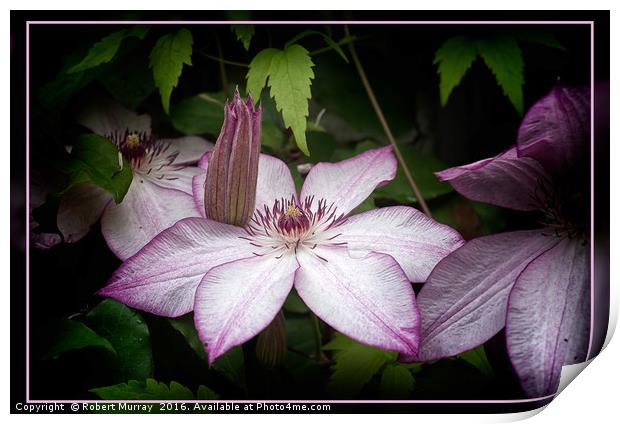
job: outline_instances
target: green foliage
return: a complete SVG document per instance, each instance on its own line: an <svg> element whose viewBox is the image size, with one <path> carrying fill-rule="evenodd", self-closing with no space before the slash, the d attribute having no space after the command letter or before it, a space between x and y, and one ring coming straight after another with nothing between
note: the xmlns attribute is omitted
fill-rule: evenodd
<svg viewBox="0 0 620 424"><path fill-rule="evenodd" d="M334 359L335 360L334 371L330 378L328 385L328 390L335 395L354 398L372 378L375 374L379 372L386 363L395 360L397 354L388 352L369 346L358 343L338 333L334 339L323 347L324 350L335 350Z"/></svg>
<svg viewBox="0 0 620 424"><path fill-rule="evenodd" d="M293 288L289 294L287 298L283 307L286 311L301 314L308 313L309 309L308 308L303 301L299 296L296 290Z"/></svg>
<svg viewBox="0 0 620 424"><path fill-rule="evenodd" d="M243 45L245 50L248 51L249 49L251 40L254 34L254 25L250 24L231 24L231 30L234 31L238 41L240 41Z"/></svg>
<svg viewBox="0 0 620 424"><path fill-rule="evenodd" d="M84 182L90 182L102 188L111 193L116 203L121 202L130 186L133 177L131 167L121 155L114 144L106 138L95 134L86 134L81 136L78 141L73 147L69 160L62 167L64 172L68 174L70 182L68 188L76 184Z"/></svg>
<svg viewBox="0 0 620 424"><path fill-rule="evenodd" d="M152 73L148 67L148 59L145 54L133 54L123 60L114 61L111 69L98 76L97 81L120 103L131 109L135 109L148 97L155 91L155 85Z"/></svg>
<svg viewBox="0 0 620 424"><path fill-rule="evenodd" d="M521 116L523 113L523 92L522 87L524 83L524 64L521 50L514 38L509 36L503 36L499 37L479 40L478 45L479 53L488 67L494 74L498 83L517 111Z"/></svg>
<svg viewBox="0 0 620 424"><path fill-rule="evenodd" d="M385 367L381 377L380 388L380 392L383 398L388 399L409 399L414 387L414 379L410 371L407 367L400 364L390 364Z"/></svg>
<svg viewBox="0 0 620 424"><path fill-rule="evenodd" d="M129 37L135 37L141 40L145 37L149 30L149 26L137 26L133 28L117 31L103 38L92 46L85 57L77 64L71 67L67 72L72 73L80 72L103 64L112 60L116 54L123 40Z"/></svg>
<svg viewBox="0 0 620 424"><path fill-rule="evenodd" d="M149 377L146 381L130 380L128 382L106 387L93 388L90 391L98 395L101 399L108 400L194 400L197 398L200 400L206 399L207 400L216 399L219 397L214 392L205 386L200 386L198 390L198 397L195 397L193 393L186 387L172 380L168 386L164 383L159 382Z"/></svg>
<svg viewBox="0 0 620 424"><path fill-rule="evenodd" d="M99 347L107 350L116 355L115 349L108 340L100 336L84 324L77 321L67 319L63 319L46 329L46 337L49 338L50 342L42 359L55 359L63 353L72 350L88 347Z"/></svg>
<svg viewBox="0 0 620 424"><path fill-rule="evenodd" d="M153 375L153 359L151 349L149 330L139 314L122 304L107 298L90 311L84 318L85 323L98 334L107 339L118 355L111 359L117 374L117 378L121 380L137 379L143 380Z"/></svg>
<svg viewBox="0 0 620 424"><path fill-rule="evenodd" d="M440 94L441 102L444 107L452 91L461 81L466 72L479 54L487 67L491 70L500 86L519 114L523 115L523 90L524 78L523 74L524 66L521 50L514 37L506 35L498 35L493 37L488 37L477 40L465 37L454 37L449 39L437 50L434 63L439 64L438 71L440 78Z"/></svg>
<svg viewBox="0 0 620 424"><path fill-rule="evenodd" d="M313 64L307 50L296 43L281 50L271 48L263 50L252 60L247 77L247 90L256 99L260 98L260 93L266 82L269 86L271 95L275 101L277 110L281 112L285 126L291 128L297 145L305 154L309 155L305 134L307 123L306 119L308 115L308 101L311 96L310 89L311 81L314 76L312 69Z"/></svg>
<svg viewBox="0 0 620 424"><path fill-rule="evenodd" d="M460 354L458 357L464 360L474 366L484 375L488 377L493 377L494 373L492 368L487 358L483 345L478 347Z"/></svg>
<svg viewBox="0 0 620 424"><path fill-rule="evenodd" d="M170 118L174 127L181 132L187 134L202 134L207 133L216 135L220 133L224 118L224 110L225 96L221 91L217 93L202 93L192 97L186 98L176 105L172 105L170 112Z"/></svg>
<svg viewBox="0 0 620 424"><path fill-rule="evenodd" d="M466 37L454 37L445 41L443 45L437 50L434 61L435 64L439 64L438 71L440 78L440 97L442 106L445 106L452 91L460 82L469 68L470 68L477 56L478 52L476 44Z"/></svg>
<svg viewBox="0 0 620 424"><path fill-rule="evenodd" d="M235 347L227 352L219 358L212 365L211 367L226 377L232 382L238 385L243 385L244 364L243 353L240 347ZM170 324L185 337L188 344L200 359L207 361L207 354L195 328L194 322L192 314L188 314L181 317L169 319Z"/></svg>
<svg viewBox="0 0 620 424"><path fill-rule="evenodd" d="M557 49L566 52L567 50L565 46L551 33L547 31L537 30L527 30L523 31L519 31L514 33L515 37L522 41L538 44L548 47Z"/></svg>
<svg viewBox="0 0 620 424"><path fill-rule="evenodd" d="M182 29L177 32L162 36L157 42L150 53L150 66L153 70L153 76L155 84L159 89L164 111L168 114L169 111L170 99L173 89L177 86L184 64L191 66L192 64L191 60L193 40L190 30Z"/></svg>

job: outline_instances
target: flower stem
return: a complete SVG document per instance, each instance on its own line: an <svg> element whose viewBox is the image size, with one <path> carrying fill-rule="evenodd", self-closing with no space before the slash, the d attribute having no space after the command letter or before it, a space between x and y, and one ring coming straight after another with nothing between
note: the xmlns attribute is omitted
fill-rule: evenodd
<svg viewBox="0 0 620 424"><path fill-rule="evenodd" d="M315 358L317 362L324 362L325 358L322 351L322 339L318 317L314 313L310 313L313 324L313 330L315 341Z"/></svg>
<svg viewBox="0 0 620 424"><path fill-rule="evenodd" d="M214 56L200 50L196 51L201 55L215 61L219 62L223 64L240 67L249 68L249 64L238 62L233 61L221 58L221 57Z"/></svg>
<svg viewBox="0 0 620 424"><path fill-rule="evenodd" d="M224 92L227 96L229 92L228 89L228 81L225 67L225 63L223 63L223 55L221 42L218 35L216 33L215 38L217 47L219 59L219 63L221 80L222 88Z"/></svg>
<svg viewBox="0 0 620 424"><path fill-rule="evenodd" d="M356 51L354 41L349 42L349 48L353 61L375 112L382 126L388 140L393 147L394 152L408 182L411 187L418 202L421 208L426 215L430 217L432 216L426 202L420 192L418 187L413 178L410 172L399 148L394 138L380 106L377 100L360 61ZM345 24L344 29L347 37L351 38L348 26Z"/></svg>
<svg viewBox="0 0 620 424"><path fill-rule="evenodd" d="M348 36L335 43L339 46L346 45L352 43L358 39L356 36L350 37ZM326 47L315 50L310 52L309 54L310 56L314 56L319 54L333 50L333 47L329 46L326 46Z"/></svg>

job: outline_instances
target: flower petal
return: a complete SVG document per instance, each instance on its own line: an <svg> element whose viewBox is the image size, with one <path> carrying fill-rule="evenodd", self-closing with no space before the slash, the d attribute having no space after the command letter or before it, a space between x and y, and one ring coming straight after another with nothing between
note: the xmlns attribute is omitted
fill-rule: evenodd
<svg viewBox="0 0 620 424"><path fill-rule="evenodd" d="M274 255L264 256L257 256L221 265L209 271L196 290L194 313L195 324L201 340L205 344L210 364L231 348L241 344L255 336L270 324L282 307L293 285L294 274L298 266L294 254L288 253L278 259Z"/></svg>
<svg viewBox="0 0 620 424"><path fill-rule="evenodd" d="M221 264L252 256L250 245L239 238L247 234L240 228L200 218L188 218L182 220L159 234L135 255L125 261L112 276L107 286L100 290L98 294L111 297L131 307L143 310L154 314L171 317L180 316L193 310L194 296L196 288L206 273L212 268Z"/></svg>
<svg viewBox="0 0 620 424"><path fill-rule="evenodd" d="M110 248L120 259L124 260L137 252L156 235L181 219L189 217L198 217L199 215L191 196L178 190L162 188L145 179L135 176L125 197L119 205L111 201L103 214L101 224L102 232Z"/></svg>
<svg viewBox="0 0 620 424"><path fill-rule="evenodd" d="M434 269L418 295L418 303L422 316L421 344L418 360L427 361L455 355L478 346L500 331L504 326L509 293L522 270L537 257L557 244L559 239L543 234L543 230L531 230L505 233L477 238L468 242L441 261Z"/></svg>
<svg viewBox="0 0 620 424"><path fill-rule="evenodd" d="M590 319L590 288L588 258L588 247L582 245L580 241L565 239L530 263L519 277L510 295L506 323L506 332L508 351L514 367L521 381L522 386L528 396L538 397L555 393L559 384L562 365L580 362L586 359L589 341Z"/></svg>
<svg viewBox="0 0 620 424"><path fill-rule="evenodd" d="M285 163L278 159L269 155L261 154L259 159L257 183L255 208L261 208L261 211L264 206L271 208L276 200L282 198L289 199L293 196L296 196L295 186L290 171ZM194 178L192 183L194 200L200 213L204 216L204 189L206 176L206 172ZM206 171L208 167L208 162L211 152L207 152L199 161L198 166Z"/></svg>
<svg viewBox="0 0 620 424"><path fill-rule="evenodd" d="M392 180L396 176L397 164L391 146L369 150L352 158L335 163L318 163L310 171L306 178L299 198L303 199L309 196L314 196L316 200L325 199L328 205L333 202L337 208L337 214L347 214L366 199L374 189Z"/></svg>
<svg viewBox="0 0 620 424"><path fill-rule="evenodd" d="M177 150L179 153L174 162L175 165L182 165L193 164L199 161L206 152L212 150L214 146L214 144L200 137L194 136L187 136L171 139L162 139L162 143L170 143L171 150Z"/></svg>
<svg viewBox="0 0 620 424"><path fill-rule="evenodd" d="M590 136L590 88L574 88L558 85L548 94L531 107L524 118L518 132L518 148L519 156L531 157L537 160L547 169L553 171L559 171L575 164L582 156L587 158L587 149Z"/></svg>
<svg viewBox="0 0 620 424"><path fill-rule="evenodd" d="M147 179L154 184L163 188L179 190L192 196L193 196L193 181L195 177L204 175L204 170L198 167L192 166L184 166L184 167L170 171L165 173L163 178L149 178L149 176L143 176L143 178Z"/></svg>
<svg viewBox="0 0 620 424"><path fill-rule="evenodd" d="M88 233L91 226L98 220L105 208L112 200L112 196L105 190L88 182L84 182L76 185L67 191L63 196L60 202L57 217L57 225L64 238L65 242L69 243L78 241Z"/></svg>
<svg viewBox="0 0 620 424"><path fill-rule="evenodd" d="M297 255L300 266L295 278L295 289L309 308L328 324L340 332L360 342L387 350L400 352L406 355L414 355L418 349L420 320L413 290L404 272L391 256L372 252L362 258L351 258L346 248L319 246L312 250L305 248L298 250Z"/></svg>
<svg viewBox="0 0 620 424"><path fill-rule="evenodd" d="M541 182L546 180L546 173L540 164L532 158L517 158L516 146L507 151L493 158L486 159L467 165L455 167L436 173L437 177L442 181L448 181L457 192L470 199L516 210L527 211L536 210L540 208L534 200L535 191Z"/></svg>
<svg viewBox="0 0 620 424"><path fill-rule="evenodd" d="M410 207L398 206L372 210L347 218L345 222L331 230L330 233L339 234L333 241L347 243L347 247L352 255L356 251L367 252L371 251L388 254L393 257L404 270L409 280L417 282L424 282L437 263L451 252L463 244L463 240L459 233L450 227L434 221L418 210Z"/></svg>
<svg viewBox="0 0 620 424"><path fill-rule="evenodd" d="M108 136L116 132L124 132L126 131L150 134L151 130L151 118L147 115L139 115L108 98L104 97L86 106L82 111L78 119L79 123L97 134L104 136Z"/></svg>

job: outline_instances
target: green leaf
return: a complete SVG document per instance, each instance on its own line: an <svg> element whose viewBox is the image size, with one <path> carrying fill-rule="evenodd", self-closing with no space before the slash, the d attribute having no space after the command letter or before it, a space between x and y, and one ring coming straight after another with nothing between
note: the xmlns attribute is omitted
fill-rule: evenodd
<svg viewBox="0 0 620 424"><path fill-rule="evenodd" d="M85 57L77 64L70 68L67 72L72 73L80 72L100 65L108 62L112 60L116 54L123 40L128 37L136 37L142 40L146 35L149 29L147 26L139 26L129 30L128 29L117 31L103 38L92 46Z"/></svg>
<svg viewBox="0 0 620 424"><path fill-rule="evenodd" d="M254 34L254 25L250 24L234 24L230 27L235 33L238 41L242 43L246 51L250 50L249 49L251 40Z"/></svg>
<svg viewBox="0 0 620 424"><path fill-rule="evenodd" d="M121 383L116 385L104 387L94 388L89 391L98 395L101 399L108 400L194 400L196 396L187 388L173 380L168 387L165 383L158 382L153 379L149 378L144 382L131 379L126 383Z"/></svg>
<svg viewBox="0 0 620 424"><path fill-rule="evenodd" d="M445 41L435 54L434 64L439 64L438 71L440 78L440 97L442 106L446 105L450 95L454 88L459 85L462 79L467 71L473 63L477 56L478 50L476 42L466 37L454 37Z"/></svg>
<svg viewBox="0 0 620 424"><path fill-rule="evenodd" d="M224 118L224 106L225 98L223 93L219 92L217 93L204 93L185 99L179 103L171 106L170 115L171 122L176 129L185 134L202 134L207 133L216 135L220 133Z"/></svg>
<svg viewBox="0 0 620 424"><path fill-rule="evenodd" d="M522 41L538 44L557 49L563 51L567 51L566 47L550 32L546 31L534 30L527 30L525 31L520 31L515 34L518 39Z"/></svg>
<svg viewBox="0 0 620 424"><path fill-rule="evenodd" d="M116 203L120 203L129 189L133 177L130 165L120 154L114 144L106 138L95 134L86 134L81 136L73 148L69 160L63 165L63 170L69 175L70 183L69 187L82 182L91 182L111 193Z"/></svg>
<svg viewBox="0 0 620 424"><path fill-rule="evenodd" d="M203 345L200 340L194 324L193 314L192 313L176 318L170 318L169 321L173 328L174 328L184 336L188 344L201 359L207 361L207 356Z"/></svg>
<svg viewBox="0 0 620 424"><path fill-rule="evenodd" d="M262 137L261 144L262 148L266 148L272 152L277 153L281 152L284 146L284 135L282 129L275 124L263 118L262 123Z"/></svg>
<svg viewBox="0 0 620 424"><path fill-rule="evenodd" d="M197 396L197 400L215 400L219 399L219 397L214 391L207 387L203 385L200 385L198 389Z"/></svg>
<svg viewBox="0 0 620 424"><path fill-rule="evenodd" d="M312 69L313 64L307 50L295 44L288 47L278 56L274 58L270 71L268 83L271 95L275 100L277 109L282 112L285 126L291 128L297 145L305 154L309 155L305 134L307 123L306 119L308 115L308 101L311 96L310 88L311 80L314 76Z"/></svg>
<svg viewBox="0 0 620 424"><path fill-rule="evenodd" d="M149 330L139 314L120 303L107 298L90 311L85 317L85 323L97 333L108 340L116 350L117 354L113 360L118 376L121 380L137 379L143 380L153 375L153 359L151 349Z"/></svg>
<svg viewBox="0 0 620 424"><path fill-rule="evenodd" d="M524 64L521 50L514 37L508 36L498 36L498 37L479 40L478 45L479 53L488 67L494 74L498 83L517 111L521 116L523 113L523 92L522 87L524 83Z"/></svg>
<svg viewBox="0 0 620 424"><path fill-rule="evenodd" d="M79 349L87 347L100 347L106 349L112 353L116 354L115 350L108 340L100 336L84 324L80 322L67 319L61 321L56 323L50 328L46 329L46 334L51 340L42 359L55 359L61 354L71 350Z"/></svg>
<svg viewBox="0 0 620 424"><path fill-rule="evenodd" d="M464 360L474 366L484 375L488 377L493 377L494 373L492 368L487 358L483 345L482 345L474 349L461 353L458 357Z"/></svg>
<svg viewBox="0 0 620 424"><path fill-rule="evenodd" d="M287 311L300 314L304 314L309 312L309 310L294 288L293 288L289 294L284 304L284 309Z"/></svg>
<svg viewBox="0 0 620 424"><path fill-rule="evenodd" d="M296 164L294 163L290 163L289 162L288 167L291 173L294 183L295 184L296 192L300 192L303 185L304 179L299 172L299 171Z"/></svg>
<svg viewBox="0 0 620 424"><path fill-rule="evenodd" d="M279 57L281 53L280 49L268 48L259 52L253 59L249 65L249 70L246 76L247 82L246 89L247 93L252 95L255 103L260 99L262 90L265 85L271 69L272 63L275 57Z"/></svg>
<svg viewBox="0 0 620 424"><path fill-rule="evenodd" d="M229 350L212 364L212 368L227 377L232 382L240 386L244 386L244 377L245 369L243 353L241 346L237 346Z"/></svg>
<svg viewBox="0 0 620 424"><path fill-rule="evenodd" d="M385 368L382 374L380 385L380 392L383 398L388 399L408 399L413 391L414 383L414 379L411 373L407 367L399 364L388 364Z"/></svg>
<svg viewBox="0 0 620 424"><path fill-rule="evenodd" d="M324 350L336 350L334 357L335 362L334 371L330 378L328 385L328 391L336 395L343 397L355 397L372 378L386 363L395 359L396 354L358 343L338 333L334 339L323 347Z"/></svg>
<svg viewBox="0 0 620 424"><path fill-rule="evenodd" d="M312 69L313 64L307 50L296 44L292 44L282 51L275 49L266 49L262 51L252 60L247 76L247 90L257 100L266 80L270 89L270 95L274 98L277 110L281 112L285 126L291 128L297 145L305 154L309 155L305 133L307 125L308 107L308 101L311 96L310 88L311 80L314 76Z"/></svg>
<svg viewBox="0 0 620 424"><path fill-rule="evenodd" d="M148 67L148 59L145 54L135 55L133 54L122 61L118 60L114 62L113 68L108 71L101 74L97 80L116 100L130 109L134 110L148 97L155 91L155 86L152 73Z"/></svg>
<svg viewBox="0 0 620 424"><path fill-rule="evenodd" d="M168 114L169 110L170 99L173 89L177 86L184 64L191 66L192 64L191 60L193 40L190 30L185 29L181 29L177 33L164 35L157 41L150 54L150 66L153 70L153 77L156 85L159 89L164 111Z"/></svg>

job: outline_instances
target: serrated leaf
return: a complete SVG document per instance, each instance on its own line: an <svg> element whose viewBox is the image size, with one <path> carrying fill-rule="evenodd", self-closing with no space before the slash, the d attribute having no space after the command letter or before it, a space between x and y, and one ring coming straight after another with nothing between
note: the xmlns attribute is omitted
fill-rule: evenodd
<svg viewBox="0 0 620 424"><path fill-rule="evenodd" d="M170 113L170 118L174 127L181 132L192 135L208 133L216 135L220 133L224 118L224 105L225 99L223 93L203 93L183 100L179 103L171 106Z"/></svg>
<svg viewBox="0 0 620 424"><path fill-rule="evenodd" d="M170 98L173 90L177 85L183 69L183 65L192 65L191 59L192 51L193 39L190 31L186 29L180 29L177 33L164 35L157 42L153 48L149 56L150 60L150 66L153 70L153 76L155 84L159 89L164 111L168 114L169 112Z"/></svg>
<svg viewBox="0 0 620 424"><path fill-rule="evenodd" d="M214 391L207 387L203 385L200 385L198 389L196 399L199 400L215 400L219 399L219 397Z"/></svg>
<svg viewBox="0 0 620 424"><path fill-rule="evenodd" d="M564 51L567 51L566 47L550 32L546 31L534 30L527 30L525 31L521 31L515 34L519 40L542 45Z"/></svg>
<svg viewBox="0 0 620 424"><path fill-rule="evenodd" d="M395 359L397 354L358 343L338 333L333 340L322 348L325 350L334 350L338 351L334 355L335 364L333 368L334 371L330 378L328 385L328 389L331 393L340 397L355 397L372 378L386 363Z"/></svg>
<svg viewBox="0 0 620 424"><path fill-rule="evenodd" d="M112 60L116 54L123 40L128 37L136 37L142 40L148 31L148 27L136 27L133 29L128 29L117 31L106 36L92 46L85 57L77 64L70 68L67 72L72 73L80 72L100 65L108 62Z"/></svg>
<svg viewBox="0 0 620 424"><path fill-rule="evenodd" d="M250 50L249 49L250 43L252 38L254 34L254 25L250 24L234 24L230 27L235 33L238 41L242 43L246 51Z"/></svg>
<svg viewBox="0 0 620 424"><path fill-rule="evenodd" d="M524 64L521 50L513 36L499 36L497 37L479 40L478 45L479 54L483 59L485 63L495 76L498 83L519 114L523 115L523 92L522 88L524 83Z"/></svg>
<svg viewBox="0 0 620 424"><path fill-rule="evenodd" d="M413 391L414 383L414 379L411 373L407 367L399 364L388 364L385 368L382 374L380 385L380 392L383 398L388 399L408 399Z"/></svg>
<svg viewBox="0 0 620 424"><path fill-rule="evenodd" d="M312 70L313 64L307 50L299 45L293 44L278 55L274 56L269 73L268 84L270 88L270 95L274 98L277 108L282 114L285 126L291 128L297 145L305 154L309 155L305 133L307 124L308 108L308 101L311 97L310 86L314 74Z"/></svg>
<svg viewBox="0 0 620 424"><path fill-rule="evenodd" d="M50 342L42 359L55 359L63 353L71 350L80 349L87 347L98 347L106 349L112 353L116 354L115 350L108 340L96 333L83 323L68 319L64 319L59 322L53 324L51 328L46 329L46 336L50 338Z"/></svg>
<svg viewBox="0 0 620 424"><path fill-rule="evenodd" d="M270 72L274 57L279 57L281 51L273 48L267 48L258 53L249 64L249 70L246 76L247 81L246 90L248 94L251 94L255 102L258 102L261 96L261 92L265 85Z"/></svg>
<svg viewBox="0 0 620 424"><path fill-rule="evenodd" d="M141 316L136 312L124 305L111 299L105 299L89 312L84 318L85 323L97 333L108 340L117 352L116 356L112 361L120 380L138 379L143 380L153 375L153 361L149 331Z"/></svg>
<svg viewBox="0 0 620 424"><path fill-rule="evenodd" d="M462 353L457 356L474 366L484 375L488 377L493 377L494 373L492 368L487 358L483 345L476 348Z"/></svg>
<svg viewBox="0 0 620 424"><path fill-rule="evenodd" d="M115 385L90 389L89 391L98 395L101 399L108 400L194 400L196 398L190 390L184 386L174 381L172 381L168 387L165 383L157 382L156 380L148 378L146 381L130 380L126 383L122 383Z"/></svg>
<svg viewBox="0 0 620 424"><path fill-rule="evenodd" d="M63 171L69 175L70 187L75 184L88 181L102 188L111 193L116 203L120 203L123 199L132 182L133 174L129 164L119 153L115 145L107 138L94 134L83 134L73 148L69 159L63 166Z"/></svg>
<svg viewBox="0 0 620 424"><path fill-rule="evenodd" d="M440 97L442 106L446 105L450 95L454 88L459 85L462 79L477 57L478 50L476 42L466 37L452 37L444 42L435 55L434 64L439 64L438 71L440 78Z"/></svg>

